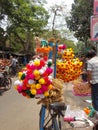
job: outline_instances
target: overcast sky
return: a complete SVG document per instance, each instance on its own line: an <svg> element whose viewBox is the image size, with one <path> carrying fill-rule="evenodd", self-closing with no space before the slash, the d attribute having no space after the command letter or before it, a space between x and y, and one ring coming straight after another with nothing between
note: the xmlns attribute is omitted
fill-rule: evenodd
<svg viewBox="0 0 98 130"><path fill-rule="evenodd" d="M46 0L47 1L47 4L44 6L48 10L51 17L50 17L50 19L49 19L49 28L51 28L51 25L52 25L51 22L53 22L53 16L54 15L53 12L50 12L50 7L56 6L55 5L61 5L63 7L63 13L66 17L69 13L71 8L71 6L74 1L74 0ZM60 26L62 27L62 26L65 25L66 23L65 23L65 18L64 17L59 17L58 19L56 15L55 24L56 27L59 26L60 23ZM61 25L62 23L63 25ZM66 5L66 6L65 6ZM64 6L64 7L63 7ZM62 12L61 13L62 13ZM63 22L62 22L63 21Z"/></svg>
<svg viewBox="0 0 98 130"><path fill-rule="evenodd" d="M72 8L71 7L71 4L75 1L73 0L45 0L48 2L47 7L52 6L56 4L62 4L62 3L66 4L68 9Z"/></svg>
<svg viewBox="0 0 98 130"><path fill-rule="evenodd" d="M73 2L74 4L74 0L45 0L47 1L47 5L46 3L45 8L49 9L49 7L53 7L55 5L66 5L67 6L66 9L67 12L70 12L71 6ZM64 26L60 26L63 27L64 30L64 27L67 29L67 27L65 25L66 24L65 20L59 18L59 20L60 24L64 25ZM49 20L49 29L50 27L51 29L51 24L50 23L53 21L52 16L52 14ZM76 41L78 40L72 36L71 37L70 39ZM56 23L57 24L59 24L57 20ZM59 28L60 28L61 27L59 27ZM56 29L57 29L57 28L56 27Z"/></svg>

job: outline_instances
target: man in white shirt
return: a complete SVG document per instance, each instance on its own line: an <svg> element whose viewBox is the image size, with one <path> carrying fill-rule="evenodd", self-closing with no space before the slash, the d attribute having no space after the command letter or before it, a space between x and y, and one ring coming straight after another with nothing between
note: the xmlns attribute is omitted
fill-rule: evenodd
<svg viewBox="0 0 98 130"><path fill-rule="evenodd" d="M90 84L91 88L91 94L92 100L92 104L95 110L98 111L98 56L97 56L95 51L94 50L90 50L87 55L86 57L88 58L87 63L87 68L88 82Z"/></svg>

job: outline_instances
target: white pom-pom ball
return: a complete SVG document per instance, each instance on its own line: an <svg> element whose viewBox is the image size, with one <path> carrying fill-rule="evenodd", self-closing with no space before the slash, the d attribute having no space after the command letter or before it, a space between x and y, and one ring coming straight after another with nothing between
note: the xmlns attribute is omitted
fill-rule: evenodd
<svg viewBox="0 0 98 130"><path fill-rule="evenodd" d="M23 84L21 81L17 80L14 82L14 85L18 85L22 86Z"/></svg>
<svg viewBox="0 0 98 130"><path fill-rule="evenodd" d="M34 82L34 80L28 80L28 84L33 84Z"/></svg>
<svg viewBox="0 0 98 130"><path fill-rule="evenodd" d="M44 72L43 68L42 70L41 68L39 71L40 74L43 74Z"/></svg>

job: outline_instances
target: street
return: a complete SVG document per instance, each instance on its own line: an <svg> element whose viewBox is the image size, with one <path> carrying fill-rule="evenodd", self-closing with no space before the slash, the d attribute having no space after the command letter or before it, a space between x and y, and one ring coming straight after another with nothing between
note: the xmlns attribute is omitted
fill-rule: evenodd
<svg viewBox="0 0 98 130"><path fill-rule="evenodd" d="M39 130L39 113L41 105L37 105L37 99L28 99L19 94L14 88L12 84L12 88L10 90L6 91L1 95L0 96L0 130ZM71 84L66 84L66 86L64 90L64 95L66 104L69 104L73 106L71 107L78 108L82 108L89 105L90 104L86 104L88 103L83 102L83 99L90 99L90 97L75 97L72 92L72 89ZM17 78L13 78L13 81L17 80L15 79Z"/></svg>
<svg viewBox="0 0 98 130"><path fill-rule="evenodd" d="M23 96L18 94L18 92L14 89L13 84L11 90L5 91L0 97L0 130L38 130L39 123L38 119L39 117L40 105L37 105L37 100L33 99L28 99L24 97ZM12 79L15 80L15 79L16 78Z"/></svg>

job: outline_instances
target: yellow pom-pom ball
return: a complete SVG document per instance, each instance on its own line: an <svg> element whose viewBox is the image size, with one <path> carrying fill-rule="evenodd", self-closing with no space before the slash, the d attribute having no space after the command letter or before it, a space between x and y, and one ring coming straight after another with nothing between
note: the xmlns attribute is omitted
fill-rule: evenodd
<svg viewBox="0 0 98 130"><path fill-rule="evenodd" d="M36 84L36 89L40 89L41 88L41 84Z"/></svg>
<svg viewBox="0 0 98 130"><path fill-rule="evenodd" d="M21 77L23 73L21 72L19 72L18 75L19 79Z"/></svg>
<svg viewBox="0 0 98 130"><path fill-rule="evenodd" d="M51 83L48 87L48 88L50 91L53 87Z"/></svg>
<svg viewBox="0 0 98 130"><path fill-rule="evenodd" d="M35 83L34 85L33 83L31 86L31 89L35 89L36 87Z"/></svg>
<svg viewBox="0 0 98 130"><path fill-rule="evenodd" d="M44 93L45 98L46 97L49 96L49 92L48 91Z"/></svg>
<svg viewBox="0 0 98 130"><path fill-rule="evenodd" d="M31 89L31 93L32 95L36 95L36 89Z"/></svg>
<svg viewBox="0 0 98 130"><path fill-rule="evenodd" d="M45 81L42 77L39 81L40 84L45 84Z"/></svg>
<svg viewBox="0 0 98 130"><path fill-rule="evenodd" d="M41 73L37 70L36 70L33 72L34 76L37 76Z"/></svg>
<svg viewBox="0 0 98 130"><path fill-rule="evenodd" d="M35 66L39 66L40 65L40 61L39 60L35 60L34 63Z"/></svg>
<svg viewBox="0 0 98 130"><path fill-rule="evenodd" d="M34 79L39 80L40 79L40 75L38 75L34 77L36 78Z"/></svg>

